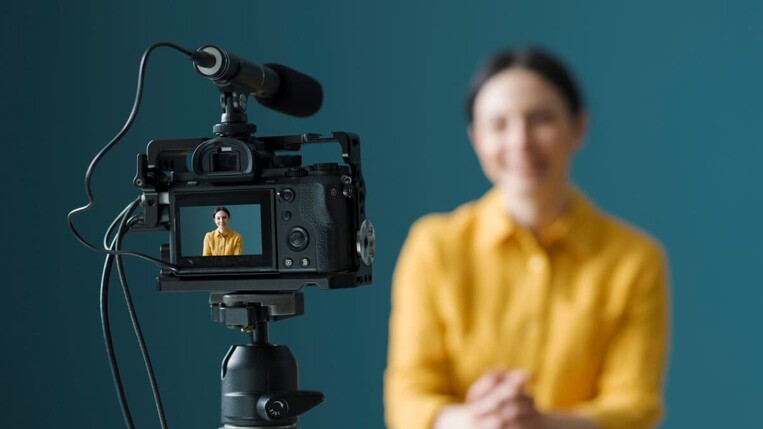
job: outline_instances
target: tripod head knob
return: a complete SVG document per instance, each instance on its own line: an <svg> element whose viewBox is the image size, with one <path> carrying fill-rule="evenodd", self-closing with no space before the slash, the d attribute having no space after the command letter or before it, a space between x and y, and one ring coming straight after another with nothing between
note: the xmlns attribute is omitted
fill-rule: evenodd
<svg viewBox="0 0 763 429"><path fill-rule="evenodd" d="M324 396L321 392L313 391L293 391L261 396L257 404L257 412L263 419L274 422L298 416L323 402Z"/></svg>

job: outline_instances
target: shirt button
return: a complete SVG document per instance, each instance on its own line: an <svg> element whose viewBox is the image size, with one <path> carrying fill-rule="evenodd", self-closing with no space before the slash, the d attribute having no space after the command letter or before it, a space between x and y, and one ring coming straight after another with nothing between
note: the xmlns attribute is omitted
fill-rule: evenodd
<svg viewBox="0 0 763 429"><path fill-rule="evenodd" d="M527 265L530 271L537 272L541 271L545 268L546 262L543 256L539 255L534 255L529 258Z"/></svg>

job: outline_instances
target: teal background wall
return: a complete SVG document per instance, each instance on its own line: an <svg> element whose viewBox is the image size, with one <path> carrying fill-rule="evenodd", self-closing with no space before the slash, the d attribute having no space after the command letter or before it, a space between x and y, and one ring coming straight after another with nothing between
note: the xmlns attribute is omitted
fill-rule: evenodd
<svg viewBox="0 0 763 429"><path fill-rule="evenodd" d="M381 2L285 0L73 2L31 0L0 5L2 112L3 241L0 376L0 419L3 427L119 428L122 423L101 338L98 311L98 287L102 258L77 244L66 228L65 213L86 201L81 184L89 159L120 129L132 105L139 56L153 41L170 40L192 49L212 42L255 62L280 62L312 75L324 83L324 108L312 118L295 119L255 106L249 111L262 136L347 129L361 136L370 215L379 234L373 286L340 291L307 290L305 316L273 325L272 340L289 345L301 365L301 386L324 391L327 400L300 420L304 428L382 428L382 379L386 350L390 273L409 225L425 212L449 210L489 188L467 142L461 99L474 66L496 48L530 42L549 47L568 61L587 92L592 122L586 145L576 160L573 180L602 207L648 230L663 242L670 256L673 293L673 331L666 397L668 412L662 428L756 427L763 393L762 245L763 124L763 1L482 1L478 2L389 0ZM128 259L128 275L172 428L216 428L219 424L219 364L229 345L245 338L209 321L206 294L158 294L154 287L155 267ZM109 220L138 193L131 185L136 156L150 139L206 136L219 118L216 89L175 52L159 50L149 64L144 104L132 131L101 165L94 177L96 208L78 220L83 231L97 243ZM142 365L122 301L115 299L112 306L118 353L138 428L158 427ZM125 246L154 253L167 236L152 234L129 237Z"/></svg>

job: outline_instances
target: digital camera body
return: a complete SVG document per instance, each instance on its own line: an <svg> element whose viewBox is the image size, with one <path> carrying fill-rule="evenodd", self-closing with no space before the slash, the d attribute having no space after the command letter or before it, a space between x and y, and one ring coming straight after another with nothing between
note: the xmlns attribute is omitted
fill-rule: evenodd
<svg viewBox="0 0 763 429"><path fill-rule="evenodd" d="M329 138L311 134L258 138L233 138L227 137L150 141L146 154L139 154L135 185L143 191L142 203L144 214L140 228L169 230L169 243L162 246L162 257L173 269L162 269L158 278L159 289L166 291L242 291L275 292L296 291L308 285L317 285L326 289L353 287L371 283L375 235L365 211L365 185L360 168L360 149L358 136L350 133L334 132ZM230 213L229 226L244 244L236 254L212 254L203 242L215 233L214 214L223 206ZM345 165L334 163L302 165L301 156L296 154L304 144L339 143Z"/></svg>

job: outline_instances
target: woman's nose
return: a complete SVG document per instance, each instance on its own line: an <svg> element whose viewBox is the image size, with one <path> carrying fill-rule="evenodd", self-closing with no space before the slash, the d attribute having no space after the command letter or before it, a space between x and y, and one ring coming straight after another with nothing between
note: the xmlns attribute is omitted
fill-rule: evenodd
<svg viewBox="0 0 763 429"><path fill-rule="evenodd" d="M532 140L531 131L528 125L525 121L515 121L510 128L509 126L504 133L503 140L503 144L504 148L512 150L526 150L529 146Z"/></svg>

